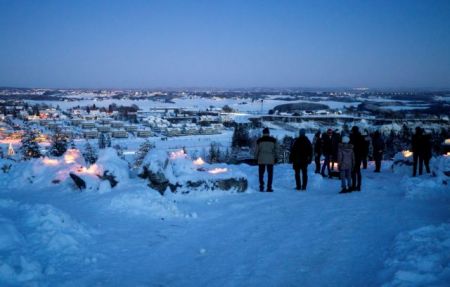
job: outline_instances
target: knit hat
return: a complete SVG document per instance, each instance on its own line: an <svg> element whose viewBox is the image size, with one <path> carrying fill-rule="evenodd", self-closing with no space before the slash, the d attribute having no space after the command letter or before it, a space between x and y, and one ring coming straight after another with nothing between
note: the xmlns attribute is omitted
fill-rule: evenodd
<svg viewBox="0 0 450 287"><path fill-rule="evenodd" d="M342 142L346 144L349 143L350 140L348 136L344 136L342 139Z"/></svg>
<svg viewBox="0 0 450 287"><path fill-rule="evenodd" d="M265 127L267 128L264 128L262 133L264 134L262 135L269 135L270 133L269 128Z"/></svg>
<svg viewBox="0 0 450 287"><path fill-rule="evenodd" d="M357 126L353 126L351 130L352 130L353 133L359 132L359 128Z"/></svg>
<svg viewBox="0 0 450 287"><path fill-rule="evenodd" d="M302 128L302 130L301 128L299 132L300 136L304 136L306 132L305 129Z"/></svg>

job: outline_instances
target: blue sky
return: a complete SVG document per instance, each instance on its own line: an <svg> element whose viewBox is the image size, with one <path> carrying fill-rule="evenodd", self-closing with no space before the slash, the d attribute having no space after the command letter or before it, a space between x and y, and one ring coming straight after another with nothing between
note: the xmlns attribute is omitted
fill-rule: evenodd
<svg viewBox="0 0 450 287"><path fill-rule="evenodd" d="M359 87L385 88L450 88L450 1L362 1L170 1L44 1L0 0L0 86L79 88L140 88L173 87Z"/></svg>

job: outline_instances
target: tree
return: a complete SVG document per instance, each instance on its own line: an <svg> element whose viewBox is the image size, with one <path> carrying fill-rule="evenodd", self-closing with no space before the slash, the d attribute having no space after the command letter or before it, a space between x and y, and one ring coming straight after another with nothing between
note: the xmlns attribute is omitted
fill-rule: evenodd
<svg viewBox="0 0 450 287"><path fill-rule="evenodd" d="M107 141L105 133L101 133L98 140L98 145L99 149L103 149L107 147Z"/></svg>
<svg viewBox="0 0 450 287"><path fill-rule="evenodd" d="M221 155L220 148L220 144L219 144L215 142L211 142L209 152L208 159L210 163L217 163L221 161Z"/></svg>
<svg viewBox="0 0 450 287"><path fill-rule="evenodd" d="M27 129L21 141L22 145L21 148L21 152L23 156L24 159L27 160L33 158L37 158L41 157L40 147L39 146L36 140L36 139L39 135L39 132L35 130Z"/></svg>
<svg viewBox="0 0 450 287"><path fill-rule="evenodd" d="M248 130L244 125L240 124L238 124L235 128L233 133L232 140L232 146L233 148L240 147L250 147L251 145L251 141Z"/></svg>
<svg viewBox="0 0 450 287"><path fill-rule="evenodd" d="M95 163L98 158L96 151L94 149L88 140L87 142L84 149L83 156L85 160L86 163L90 165Z"/></svg>
<svg viewBox="0 0 450 287"><path fill-rule="evenodd" d="M52 144L50 148L50 154L57 157L61 156L67 151L68 143L69 140L67 135L58 131L57 130L52 137Z"/></svg>
<svg viewBox="0 0 450 287"><path fill-rule="evenodd" d="M154 148L154 144L153 144L147 140L145 142L141 144L138 150L135 155L135 159L133 164L133 168L139 168L142 164L149 151L153 148Z"/></svg>
<svg viewBox="0 0 450 287"><path fill-rule="evenodd" d="M228 105L226 105L222 107L223 112L230 113L232 113L234 110Z"/></svg>

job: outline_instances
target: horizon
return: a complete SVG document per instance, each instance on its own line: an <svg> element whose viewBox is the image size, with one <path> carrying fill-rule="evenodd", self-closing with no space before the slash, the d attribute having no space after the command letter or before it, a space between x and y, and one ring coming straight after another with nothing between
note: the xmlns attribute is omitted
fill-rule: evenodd
<svg viewBox="0 0 450 287"><path fill-rule="evenodd" d="M326 1L310 3L303 1L248 1L244 3L237 1L172 1L136 1L128 4L118 1L81 1L77 2L43 1L0 1L0 34L3 40L0 55L0 86L45 89L183 89L190 87L194 89L244 89L259 88L350 89L366 87L372 90L450 90L450 1L380 1L363 3L349 0L337 3Z"/></svg>

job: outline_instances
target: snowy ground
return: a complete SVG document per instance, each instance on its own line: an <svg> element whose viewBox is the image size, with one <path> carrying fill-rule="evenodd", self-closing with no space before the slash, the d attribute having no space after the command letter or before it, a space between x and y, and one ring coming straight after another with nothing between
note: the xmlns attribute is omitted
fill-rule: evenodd
<svg viewBox="0 0 450 287"><path fill-rule="evenodd" d="M254 190L257 186L256 166L231 166L247 175L251 188L247 193L213 192L201 192L184 195L179 194L162 197L155 191L148 188L143 180L135 179L106 193L76 191L72 186L60 184L52 187L39 181L27 183L19 170L12 169L9 176L2 174L0 180L0 286L382 286L446 286L450 280L450 206L449 187L438 180L427 175L413 179L409 177L410 169L390 170L390 163L385 162L381 174L372 173L373 165L363 172L363 192L339 195L339 181L314 175L310 166L310 181L307 192L295 192L292 168L288 165L277 165L275 169L274 193L261 193Z"/></svg>

